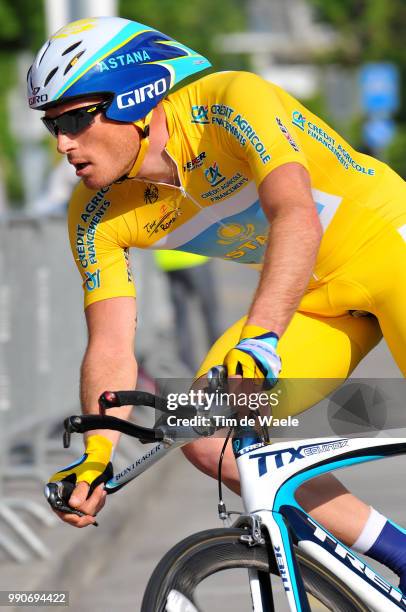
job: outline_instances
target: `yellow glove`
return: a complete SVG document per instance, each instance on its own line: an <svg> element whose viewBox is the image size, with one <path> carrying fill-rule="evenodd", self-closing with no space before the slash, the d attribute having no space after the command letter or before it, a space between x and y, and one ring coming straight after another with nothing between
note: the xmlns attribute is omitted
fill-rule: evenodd
<svg viewBox="0 0 406 612"><path fill-rule="evenodd" d="M238 344L228 352L224 360L224 364L227 369L228 376L240 375L244 378L260 379L264 381L267 388L271 387L276 384L281 368L281 361L279 356L276 351L279 337L276 334L264 328L254 325L246 325L243 329Z"/></svg>
<svg viewBox="0 0 406 612"><path fill-rule="evenodd" d="M84 454L80 459L64 468L52 475L49 482L67 481L76 486L80 482L84 481L90 485L89 496L97 486L108 481L113 475L113 469L111 461L113 446L112 442L104 436L98 435L93 435L88 437Z"/></svg>

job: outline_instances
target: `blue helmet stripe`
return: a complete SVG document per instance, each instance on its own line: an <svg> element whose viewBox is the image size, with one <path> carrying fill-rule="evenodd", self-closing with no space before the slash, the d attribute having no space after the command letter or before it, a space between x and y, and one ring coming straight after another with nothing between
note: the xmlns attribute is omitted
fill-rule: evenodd
<svg viewBox="0 0 406 612"><path fill-rule="evenodd" d="M56 100L62 96L69 88L97 63L107 56L114 50L121 47L134 37L143 32L150 31L155 31L150 28L146 28L140 24L133 22L129 24L110 41L88 60L81 69L79 73L74 74L64 86L59 90L54 99Z"/></svg>
<svg viewBox="0 0 406 612"><path fill-rule="evenodd" d="M159 60L152 62L147 62L150 64L158 64L167 68L171 75L175 74L176 76L175 83L189 76L194 72L202 70L211 66L210 62L206 59L201 61L194 70L193 67L194 58L201 58L202 56L195 54L184 57L180 57L171 59ZM175 79L171 78L171 82Z"/></svg>

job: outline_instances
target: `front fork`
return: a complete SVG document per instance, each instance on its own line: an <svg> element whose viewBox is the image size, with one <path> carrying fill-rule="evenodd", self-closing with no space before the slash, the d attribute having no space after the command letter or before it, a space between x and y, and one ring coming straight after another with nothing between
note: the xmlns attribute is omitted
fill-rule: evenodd
<svg viewBox="0 0 406 612"><path fill-rule="evenodd" d="M263 511L258 511L257 514L268 531L276 562L291 612L312 612L310 607L302 578L295 555L293 543L287 526L281 514L277 512Z"/></svg>
<svg viewBox="0 0 406 612"><path fill-rule="evenodd" d="M296 558L292 540L285 522L281 514L267 510L260 510L255 513L240 516L234 525L240 528L243 524L249 528L246 536L242 536L244 542L250 546L263 545L267 542L264 537L264 530L268 532L270 540L267 544L272 547L270 557L274 557L284 590L289 603L289 607L292 612L311 612L309 603L303 581ZM266 612L274 610L271 591L270 595L271 603L267 603L262 596L264 590L260 588L258 571L249 570L249 576L253 609L254 612Z"/></svg>
<svg viewBox="0 0 406 612"><path fill-rule="evenodd" d="M234 523L232 527L245 527L248 532L239 538L248 546L268 545L269 561L273 566L273 571L278 570L290 608L291 612L311 612L302 577L295 556L293 544L287 527L281 514L268 511L260 511L253 513L240 515ZM270 575L263 576L261 572L254 569L248 570L253 612L275 612Z"/></svg>

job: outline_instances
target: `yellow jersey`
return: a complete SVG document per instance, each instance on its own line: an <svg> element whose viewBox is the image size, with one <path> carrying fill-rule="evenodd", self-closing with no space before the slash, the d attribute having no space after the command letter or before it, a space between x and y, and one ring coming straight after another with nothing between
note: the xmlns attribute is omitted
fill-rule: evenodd
<svg viewBox="0 0 406 612"><path fill-rule="evenodd" d="M169 95L163 102L169 134L166 150L176 164L181 187L135 179L128 180L93 192L80 183L74 192L69 208L69 231L72 250L83 280L86 306L96 301L119 296L135 296L135 290L128 262L128 248L133 247L159 249L174 249L259 266L263 259L269 224L258 199L258 185L272 170L289 162L298 162L309 171L314 199L324 232L314 272L314 279L319 281L333 269L346 262L368 242L393 216L390 201L393 190L404 189L405 183L385 164L356 151L328 125L282 89L252 73L231 71L211 74Z"/></svg>

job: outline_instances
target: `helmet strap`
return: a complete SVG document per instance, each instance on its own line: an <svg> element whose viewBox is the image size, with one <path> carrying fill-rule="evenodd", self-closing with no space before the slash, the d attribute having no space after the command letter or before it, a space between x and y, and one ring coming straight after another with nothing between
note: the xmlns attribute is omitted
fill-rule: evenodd
<svg viewBox="0 0 406 612"><path fill-rule="evenodd" d="M140 148L136 159L133 166L126 176L125 178L130 179L135 178L139 172L141 167L149 148L149 138L144 136L140 142Z"/></svg>
<svg viewBox="0 0 406 612"><path fill-rule="evenodd" d="M141 132L140 148L136 159L133 166L127 176L125 177L129 179L134 178L138 174L144 160L149 148L149 142L150 122L152 117L153 109L147 116L139 120L134 122L134 124Z"/></svg>

